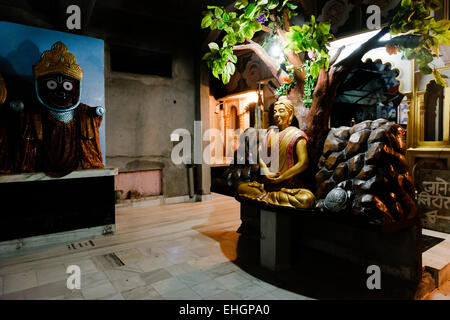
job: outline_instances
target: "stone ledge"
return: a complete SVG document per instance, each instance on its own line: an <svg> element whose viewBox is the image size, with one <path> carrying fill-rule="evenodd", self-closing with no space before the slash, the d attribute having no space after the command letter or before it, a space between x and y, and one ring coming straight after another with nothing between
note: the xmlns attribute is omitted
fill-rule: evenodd
<svg viewBox="0 0 450 320"><path fill-rule="evenodd" d="M110 169L99 169L77 170L70 173L65 176L57 178L49 176L42 172L32 173L8 174L4 174L0 175L0 183L30 182L35 181L40 181L59 180L70 179L89 178L93 177L114 176L118 174L118 168L112 168Z"/></svg>

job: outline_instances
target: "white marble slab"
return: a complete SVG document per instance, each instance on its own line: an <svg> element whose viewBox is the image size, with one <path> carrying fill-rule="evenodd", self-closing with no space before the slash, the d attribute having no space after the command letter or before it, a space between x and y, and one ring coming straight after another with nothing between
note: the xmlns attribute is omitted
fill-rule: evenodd
<svg viewBox="0 0 450 320"><path fill-rule="evenodd" d="M45 249L56 245L67 244L78 241L87 239L91 239L96 236L100 236L105 234L105 230L110 229L115 233L116 229L115 224L108 225L63 232L45 235L30 237L26 238L0 242L0 258L12 257L26 254L38 249Z"/></svg>
<svg viewBox="0 0 450 320"><path fill-rule="evenodd" d="M28 182L35 181L61 180L68 179L88 178L92 177L113 176L118 174L118 168L113 168L109 169L100 169L78 170L74 171L67 175L59 178L49 177L44 172L31 173L9 174L4 174L0 175L0 183Z"/></svg>

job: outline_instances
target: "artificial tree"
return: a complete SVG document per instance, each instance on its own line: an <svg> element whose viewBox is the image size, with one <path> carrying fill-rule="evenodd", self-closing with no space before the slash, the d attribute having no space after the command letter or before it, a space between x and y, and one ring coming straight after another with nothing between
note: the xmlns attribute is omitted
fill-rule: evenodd
<svg viewBox="0 0 450 320"><path fill-rule="evenodd" d="M390 22L375 35L347 57L336 63L343 48L339 49L333 57L329 56L327 46L334 37L330 30L330 23L325 21L317 22L314 16L310 16L310 22L301 26L291 24L291 17L301 12L306 15L301 6L302 1L290 0L238 0L230 10L217 6L208 6L201 23L202 27L224 31L221 45L214 42L209 43L209 51L203 57L214 76L226 84L234 73L237 60L236 51L251 50L262 60L279 84L275 95L287 95L295 103L300 127L310 137L309 146L310 163L318 162L328 130L328 122L339 87L354 66L358 64L366 53L373 49L385 46L389 53L400 51L405 59L415 59L421 72L425 74L433 74L437 84L446 85L444 78L432 64L433 58L439 56L439 45L450 45L450 20L436 21L429 13L440 8L439 0L403 0L397 12ZM279 61L271 57L266 50L268 45L274 41L280 41L285 56ZM389 32L392 39L384 41L379 40ZM262 32L266 37L259 37Z"/></svg>

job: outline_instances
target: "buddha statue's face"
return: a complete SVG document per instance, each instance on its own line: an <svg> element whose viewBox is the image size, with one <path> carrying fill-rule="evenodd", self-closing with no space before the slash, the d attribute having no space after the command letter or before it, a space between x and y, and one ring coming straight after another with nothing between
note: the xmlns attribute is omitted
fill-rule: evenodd
<svg viewBox="0 0 450 320"><path fill-rule="evenodd" d="M59 73L55 73L42 76L37 79L37 82L39 95L43 103L49 107L54 109L64 111L73 108L78 103L80 95L80 81L69 76Z"/></svg>
<svg viewBox="0 0 450 320"><path fill-rule="evenodd" d="M283 104L278 104L274 106L274 114L273 116L275 123L280 130L284 130L286 128L291 124L292 120L292 113L288 107L287 107Z"/></svg>

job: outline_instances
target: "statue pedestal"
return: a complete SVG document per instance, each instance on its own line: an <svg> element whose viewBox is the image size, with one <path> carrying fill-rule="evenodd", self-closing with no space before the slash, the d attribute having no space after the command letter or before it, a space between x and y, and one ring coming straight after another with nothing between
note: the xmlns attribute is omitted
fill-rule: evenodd
<svg viewBox="0 0 450 320"><path fill-rule="evenodd" d="M31 173L7 175L0 175L0 201L1 205L0 226L0 256L15 255L25 252L29 249L64 243L69 243L83 239L89 239L96 235L108 234L115 231L115 207L114 176L118 174L118 169L93 169L75 171L61 178L48 177L43 173Z"/></svg>
<svg viewBox="0 0 450 320"><path fill-rule="evenodd" d="M399 279L418 283L421 278L422 263L421 256L421 227L420 220L416 218L387 227L373 225L337 214L326 214L313 210L306 210L283 207L276 207L250 200L238 199L241 203L241 217L243 224L239 230L243 242L256 234L256 230L259 224L260 239L258 244L253 246L253 250L259 250L259 264L271 270L276 271L292 267L292 262L303 248L314 249L334 257L341 258L358 265L365 271L370 265L378 265L382 272ZM250 213L251 218L250 223L246 212Z"/></svg>

